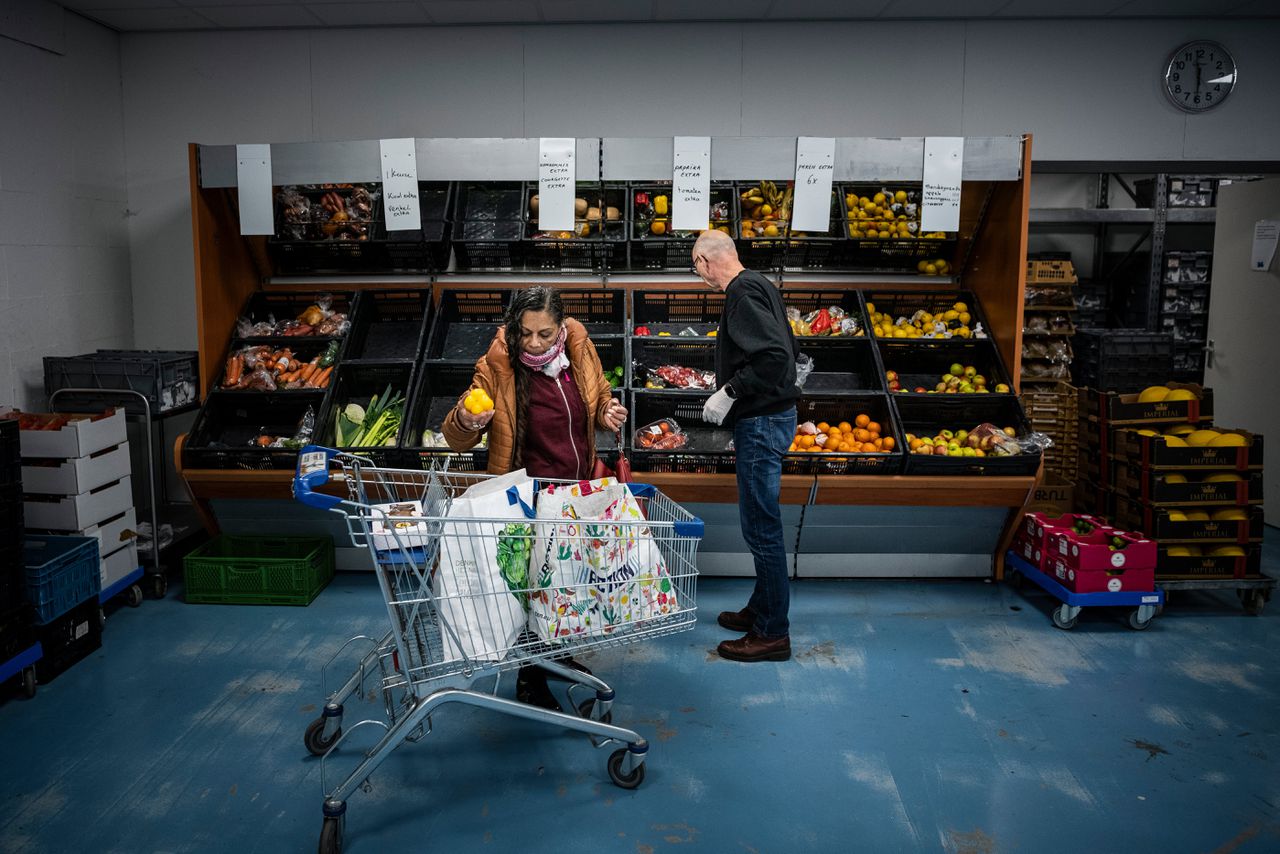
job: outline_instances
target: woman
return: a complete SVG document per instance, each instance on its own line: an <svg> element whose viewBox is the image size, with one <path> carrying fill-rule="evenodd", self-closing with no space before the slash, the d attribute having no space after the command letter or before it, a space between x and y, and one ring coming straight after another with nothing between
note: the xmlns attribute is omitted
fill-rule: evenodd
<svg viewBox="0 0 1280 854"><path fill-rule="evenodd" d="M480 414L467 411L464 394L441 428L451 449L462 452L474 447L487 429L489 436L489 473L499 475L522 467L534 478L581 480L590 478L596 457L595 430L619 431L629 413L613 396L595 348L581 323L565 316L560 293L549 287L538 286L515 292L505 317L486 354L477 361L471 389L483 389L493 399L493 408ZM560 706L547 687L545 671L535 667L523 667L517 681L517 700L559 710ZM586 671L570 659L567 663Z"/></svg>

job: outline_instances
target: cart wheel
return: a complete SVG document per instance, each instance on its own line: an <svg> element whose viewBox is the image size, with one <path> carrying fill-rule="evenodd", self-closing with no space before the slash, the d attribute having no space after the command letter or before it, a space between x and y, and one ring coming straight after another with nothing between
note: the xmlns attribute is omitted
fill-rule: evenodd
<svg viewBox="0 0 1280 854"><path fill-rule="evenodd" d="M622 775L622 766L628 752L628 748L621 748L612 753L607 764L608 773L613 783L621 788L628 789L635 789L640 786L644 779L645 773L645 764L638 764L629 775Z"/></svg>
<svg viewBox="0 0 1280 854"><path fill-rule="evenodd" d="M1266 599L1264 593L1261 589L1254 589L1252 590L1244 591L1243 602L1243 606L1246 614L1253 616L1257 616L1262 613Z"/></svg>
<svg viewBox="0 0 1280 854"><path fill-rule="evenodd" d="M1076 624L1078 619L1078 615L1068 618L1069 608L1066 604L1061 605L1052 612L1052 620L1055 626L1064 630L1071 630Z"/></svg>
<svg viewBox="0 0 1280 854"><path fill-rule="evenodd" d="M162 573L156 573L153 577L153 583L152 592L157 599L161 599L165 597L168 589L168 584L167 577Z"/></svg>
<svg viewBox="0 0 1280 854"><path fill-rule="evenodd" d="M343 838L342 821L341 817L325 817L318 847L318 854L341 854Z"/></svg>
<svg viewBox="0 0 1280 854"><path fill-rule="evenodd" d="M1149 617L1145 620L1140 619L1140 611L1136 609L1129 614L1128 622L1131 629L1138 631L1144 630L1150 626L1154 617Z"/></svg>
<svg viewBox="0 0 1280 854"><path fill-rule="evenodd" d="M596 698L588 698L578 705L577 711L580 717L590 719L594 705L596 702ZM601 716L600 722L608 724L612 722L612 714L611 709Z"/></svg>
<svg viewBox="0 0 1280 854"><path fill-rule="evenodd" d="M323 736L325 718L317 718L307 728L304 735L304 740L306 747L310 753L316 756L324 756L341 735L342 731L340 726L329 740L325 740Z"/></svg>
<svg viewBox="0 0 1280 854"><path fill-rule="evenodd" d="M143 598L143 593L141 588L138 584L133 584L126 590L126 602L131 607L138 607L142 604Z"/></svg>
<svg viewBox="0 0 1280 854"><path fill-rule="evenodd" d="M22 689L26 698L30 699L35 697L37 690L37 685L35 672L34 668L26 668L22 674Z"/></svg>

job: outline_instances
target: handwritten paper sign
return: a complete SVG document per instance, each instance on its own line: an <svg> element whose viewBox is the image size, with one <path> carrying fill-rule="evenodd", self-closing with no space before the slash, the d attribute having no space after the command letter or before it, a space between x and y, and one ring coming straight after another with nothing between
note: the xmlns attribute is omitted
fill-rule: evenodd
<svg viewBox="0 0 1280 854"><path fill-rule="evenodd" d="M926 137L924 151L921 226L923 232L941 231L954 232L959 230L959 220L964 137Z"/></svg>
<svg viewBox="0 0 1280 854"><path fill-rule="evenodd" d="M575 167L576 142L575 138L540 138L539 151L539 184L538 229L546 231L574 231Z"/></svg>
<svg viewBox="0 0 1280 854"><path fill-rule="evenodd" d="M1280 220L1270 219L1262 219L1255 223L1251 257L1251 270L1258 272L1265 272L1270 269L1280 240Z"/></svg>
<svg viewBox="0 0 1280 854"><path fill-rule="evenodd" d="M798 137L797 141L793 208L791 230L824 233L829 232L831 219L831 197L834 166L835 138Z"/></svg>
<svg viewBox="0 0 1280 854"><path fill-rule="evenodd" d="M415 231L421 228L415 142L413 138L380 139L381 167L385 221L387 231Z"/></svg>
<svg viewBox="0 0 1280 854"><path fill-rule="evenodd" d="M711 137L673 137L673 171L672 230L705 230L709 227Z"/></svg>
<svg viewBox="0 0 1280 854"><path fill-rule="evenodd" d="M271 152L269 144L238 144L237 148L237 178L240 230L241 235L274 235Z"/></svg>

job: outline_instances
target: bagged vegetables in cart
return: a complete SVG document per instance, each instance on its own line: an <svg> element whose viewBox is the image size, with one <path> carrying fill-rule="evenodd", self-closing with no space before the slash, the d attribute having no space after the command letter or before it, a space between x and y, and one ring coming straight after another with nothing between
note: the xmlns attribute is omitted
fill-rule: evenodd
<svg viewBox="0 0 1280 854"><path fill-rule="evenodd" d="M610 477L576 484L552 484L537 494L535 533L529 570L529 626L541 639L551 642L608 634L675 613L680 607L667 566L630 488Z"/></svg>

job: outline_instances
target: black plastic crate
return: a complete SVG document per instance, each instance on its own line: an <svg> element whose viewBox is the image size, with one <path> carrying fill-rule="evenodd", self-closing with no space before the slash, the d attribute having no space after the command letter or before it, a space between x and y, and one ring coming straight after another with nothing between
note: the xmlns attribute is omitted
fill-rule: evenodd
<svg viewBox="0 0 1280 854"><path fill-rule="evenodd" d="M643 291L632 291L631 332L634 337L636 328L645 327L653 337L667 331L674 338L687 329L692 329L705 339L708 333L717 329L725 298L723 294L701 290Z"/></svg>
<svg viewBox="0 0 1280 854"><path fill-rule="evenodd" d="M626 336L625 293L622 289L595 289L559 289L566 316L574 318L584 325L588 333L594 340L602 336Z"/></svg>
<svg viewBox="0 0 1280 854"><path fill-rule="evenodd" d="M464 472L482 472L488 469L488 448L476 448L468 452L456 453L449 449L440 433L445 418L471 385L474 373L471 365L425 364L419 372L406 422L402 443L406 467L426 469L444 467L447 463L449 470ZM423 435L428 430L435 435L430 438Z"/></svg>
<svg viewBox="0 0 1280 854"><path fill-rule="evenodd" d="M265 393L252 395L215 391L210 393L185 442L183 453L184 466L188 468L265 470L272 469L296 469L297 449L261 447L254 442L260 436L293 437L308 407L314 415L315 429L310 441L315 443L326 415L326 391L316 391L300 394Z"/></svg>
<svg viewBox="0 0 1280 854"><path fill-rule="evenodd" d="M415 368L414 363L380 364L365 364L340 365L329 398L326 417L318 432L321 444L372 460L378 467L400 468L404 455L400 452L401 438L406 434ZM349 404L357 404L367 410L375 394L383 401L389 388L391 396L397 393L404 399L401 424L393 436L391 444L378 446L357 446L339 445L335 434L336 420L340 412Z"/></svg>
<svg viewBox="0 0 1280 854"><path fill-rule="evenodd" d="M6 662L27 649L35 642L31 608L20 598L0 604L0 663ZM0 593L7 580L0 576Z"/></svg>
<svg viewBox="0 0 1280 854"><path fill-rule="evenodd" d="M971 431L980 424L989 423L1000 429L1012 427L1018 437L1024 437L1033 432L1017 397L1001 395L952 395L931 397L898 395L894 399L894 406L904 434L932 438L938 430ZM1017 476L1037 474L1041 461L1041 452L1010 456L958 457L912 453L907 440L904 473L910 475L994 475Z"/></svg>
<svg viewBox="0 0 1280 854"><path fill-rule="evenodd" d="M786 260L789 243L789 209L787 219L759 219L743 197L747 191L758 186L759 182L740 182L734 186L734 195L738 210L736 223L732 231L740 260L748 269L777 269L782 267ZM752 224L759 221L765 222L764 232L753 229ZM788 182L775 182L784 193Z"/></svg>
<svg viewBox="0 0 1280 854"><path fill-rule="evenodd" d="M1165 267L1163 278L1165 284L1207 284L1211 281L1212 251L1167 251L1165 255Z"/></svg>
<svg viewBox="0 0 1280 854"><path fill-rule="evenodd" d="M196 351L101 350L92 353L69 357L44 356L45 391L47 395L64 388L125 389L138 392L147 397L152 413L167 412L190 406L197 401L199 392L198 357ZM140 411L140 405L127 400L124 407L131 412Z"/></svg>
<svg viewBox="0 0 1280 854"><path fill-rule="evenodd" d="M428 220L423 215L419 229L387 232L383 241L376 241L374 258L366 269L375 270L442 272L448 269L452 233L448 222L443 220Z"/></svg>
<svg viewBox="0 0 1280 854"><path fill-rule="evenodd" d="M215 388L226 393L253 394L273 393L296 394L323 391L332 384L333 376L331 372L325 385L318 388L300 388L286 389L282 387L266 390L259 388L237 388L223 385L227 378L228 366L231 356L249 348L269 348L273 353L281 353L281 358L288 358L291 366L303 365L324 354L335 342L331 339L298 337L291 339L274 339L274 343L264 344L233 340L228 357L217 377ZM269 371L274 381L282 384L282 378L290 371L282 369ZM246 365L241 377L251 377L255 372ZM310 379L314 379L322 369L318 368ZM335 366L341 355L341 348L339 344L339 356L335 360Z"/></svg>
<svg viewBox="0 0 1280 854"><path fill-rule="evenodd" d="M343 314L348 321L352 319L351 312L354 295L344 292L332 292L256 291L247 301L240 315L252 324L269 322L280 323L296 319L311 306L327 302L331 310ZM341 337L313 335L289 336L266 334L246 333L238 327L233 332L233 336L247 341L270 340L292 340Z"/></svg>
<svg viewBox="0 0 1280 854"><path fill-rule="evenodd" d="M830 339L808 338L797 338L801 352L814 360L813 369L802 388L808 394L833 394L879 392L885 392L884 373L877 359L873 344L865 338L836 338Z"/></svg>
<svg viewBox="0 0 1280 854"><path fill-rule="evenodd" d="M394 291L366 290L357 297L354 321L347 345L346 360L416 360L425 345L431 312L431 292L425 290Z"/></svg>
<svg viewBox="0 0 1280 854"><path fill-rule="evenodd" d="M1167 175L1166 180L1167 203L1169 207L1212 207L1215 203L1218 178L1200 175ZM1135 202L1140 207L1153 207L1155 183L1155 179L1141 179L1134 182Z"/></svg>
<svg viewBox="0 0 1280 854"><path fill-rule="evenodd" d="M787 309L794 309L800 313L802 318L817 310L838 306L857 321L857 327L862 335L854 337L866 337L870 334L868 321L859 292L851 290L820 289L812 290L787 286L782 289L783 302ZM827 335L807 336L797 333L797 338L802 345L808 343L821 344L828 342L846 340L848 336L837 336Z"/></svg>
<svg viewBox="0 0 1280 854"><path fill-rule="evenodd" d="M1164 316L1161 321L1161 331L1172 335L1175 347L1187 344L1203 344L1207 337L1207 316L1194 317L1178 316Z"/></svg>
<svg viewBox="0 0 1280 854"><path fill-rule="evenodd" d="M989 340L951 340L928 346L920 346L913 341L897 339L875 339L884 371L896 373L903 394L915 394L915 388L923 387L927 393L933 391L954 364L976 368L976 374L984 378L990 394L1001 394L995 390L1001 383L1008 387L1006 394L1012 394L1012 384L993 341ZM946 397L945 393L935 393L929 397Z"/></svg>
<svg viewBox="0 0 1280 854"><path fill-rule="evenodd" d="M523 246L524 223L520 220L481 220L455 222L453 228L453 250L458 270L518 270L524 267Z"/></svg>
<svg viewBox="0 0 1280 854"><path fill-rule="evenodd" d="M924 238L919 236L920 202L918 185L905 184L895 187L861 183L840 185L837 194L843 208L843 236L849 239L841 246L843 268L861 271L900 271L923 272L920 268L924 263L942 260L952 265L956 254L957 241L954 232L943 238ZM879 212L860 219L859 214L865 212L860 203L863 198L875 205L876 193L887 194L901 192L908 196L904 201L876 205ZM888 227L890 221L882 209L888 204L915 205L914 209L893 212L892 228ZM908 235L902 235L898 229L898 215L907 215ZM882 227L873 230L867 226L871 223L880 223ZM850 205L850 195L860 204Z"/></svg>
<svg viewBox="0 0 1280 854"><path fill-rule="evenodd" d="M699 372L710 372L714 379L715 359L715 346L699 338L664 337L649 336L634 338L631 343L631 386L636 389L661 390L685 394L705 394L716 391L715 381L707 388L667 386L655 371L664 366L675 366L689 368Z"/></svg>
<svg viewBox="0 0 1280 854"><path fill-rule="evenodd" d="M267 242L268 252L276 269L283 273L338 272L386 267L386 255L381 186L375 182L344 187L292 186L280 188L275 197L276 233ZM323 206L323 198L335 193L345 201L341 219ZM349 203L359 189L369 194L369 204L362 211Z"/></svg>
<svg viewBox="0 0 1280 854"><path fill-rule="evenodd" d="M637 471L658 472L713 473L734 471L734 453L731 447L734 431L728 427L718 427L704 422L700 416L709 392L694 394L680 392L644 390L632 392L633 410L628 422L631 426L629 446L631 450L633 469ZM641 429L664 420L674 422L686 436L686 443L682 448L667 450L650 450L643 447L637 436Z"/></svg>
<svg viewBox="0 0 1280 854"><path fill-rule="evenodd" d="M672 231L670 227L672 214L671 200L672 188L670 183L633 184L628 194L627 226L629 237L630 269L643 270L667 269L686 270L692 267L692 248L697 236L696 231ZM731 183L712 182L710 189L709 224L737 238L737 196ZM657 214L655 201L658 196L667 196L667 214Z"/></svg>
<svg viewBox="0 0 1280 854"><path fill-rule="evenodd" d="M934 324L942 322L952 337L892 339L906 341L914 345L932 346L958 340L984 340L990 337L990 327L976 295L969 291L957 290L923 290L919 291L869 291L864 294L869 323L875 313L884 314L895 324L903 316L909 321L920 311L934 316ZM966 339L957 331L963 328L969 330L971 338ZM962 303L967 310L961 313L953 307ZM952 312L957 314L956 318L946 319L946 315Z"/></svg>
<svg viewBox="0 0 1280 854"><path fill-rule="evenodd" d="M893 439L893 448L879 452L845 451L791 451L784 457L783 472L793 474L897 475L902 465L902 433L898 427L887 396L883 394L843 395L838 396L813 394L807 391L797 403L797 424L813 421L815 426L824 422L833 427L845 422L855 431L849 435L856 436L858 416L865 415L881 428L879 432L881 439Z"/></svg>
<svg viewBox="0 0 1280 854"><path fill-rule="evenodd" d="M526 229L526 244L521 251L527 269L598 272L610 269L620 269L625 266L627 230L623 213L626 207L627 189L620 185L602 185L598 183L578 183L577 196L588 203L588 212L580 217L575 216L574 227L571 231L541 231L530 207ZM526 191L530 200L538 191L537 184L531 183ZM610 211L617 213L614 219L607 218ZM594 208L595 217L589 216Z"/></svg>
<svg viewBox="0 0 1280 854"><path fill-rule="evenodd" d="M1174 355L1173 334L1131 329L1079 329L1075 337L1075 357L1072 367L1076 385L1091 387L1106 391L1133 392L1151 385L1163 384L1172 370Z"/></svg>
<svg viewBox="0 0 1280 854"><path fill-rule="evenodd" d="M473 365L479 357L486 353L499 326L502 322L511 297L511 290L447 290L442 293L431 327L426 354L427 360Z"/></svg>
<svg viewBox="0 0 1280 854"><path fill-rule="evenodd" d="M455 188L454 222L478 221L524 221L527 201L524 182L461 182Z"/></svg>
<svg viewBox="0 0 1280 854"><path fill-rule="evenodd" d="M48 683L101 647L102 625L99 614L99 603L96 596L75 606L71 610L47 624L34 627L34 635L42 646L43 656L36 664L36 673L40 683Z"/></svg>

